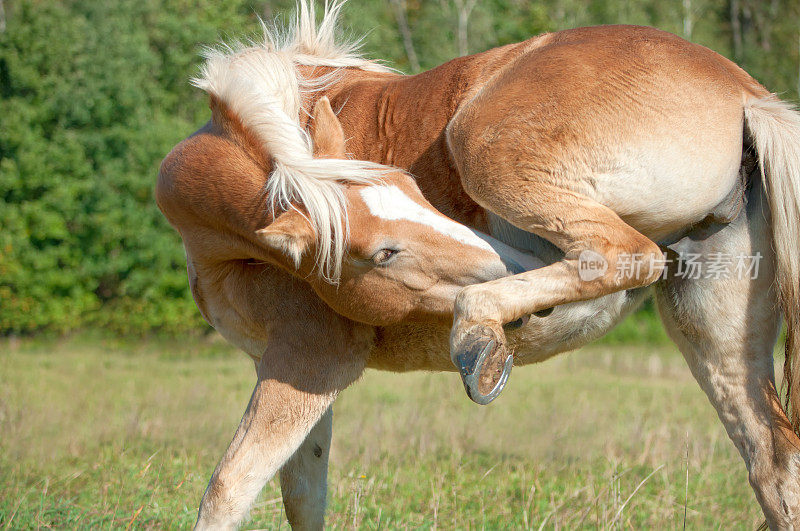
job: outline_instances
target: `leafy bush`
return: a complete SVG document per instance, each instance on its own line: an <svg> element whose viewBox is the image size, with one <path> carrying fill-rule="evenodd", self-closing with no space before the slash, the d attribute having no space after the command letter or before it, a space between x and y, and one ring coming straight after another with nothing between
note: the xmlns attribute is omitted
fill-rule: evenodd
<svg viewBox="0 0 800 531"><path fill-rule="evenodd" d="M257 14L269 19L293 8L293 0L275 2L235 0L117 0L113 2L70 0L5 0L5 29L0 31L0 335L45 332L63 333L88 326L126 333L162 332L171 333L206 329L191 299L186 282L184 254L179 239L159 213L152 196L158 164L170 148L209 118L205 97L189 86L188 80L195 72L200 46L227 37L258 32ZM535 2L516 0L480 0L469 20L469 49L475 51L523 39L532 34L569 26L609 22L649 23L680 33L682 18L679 1L673 4L647 0L635 5L617 0L550 0ZM740 60L772 88L793 96L797 61L796 4L744 1ZM406 0L405 7L413 44L422 68L431 67L457 54L455 2ZM411 69L390 1L351 0L343 16L353 35L365 35L365 51L405 70ZM725 0L693 0L696 38L724 53L734 48ZM638 324L655 322L652 307Z"/></svg>
<svg viewBox="0 0 800 531"><path fill-rule="evenodd" d="M197 43L217 40L217 28L241 31L252 21L245 10L226 2L208 2L198 8L195 2L171 2L166 11L156 1L123 0L112 5L104 2L21 2L11 6L7 30L1 35L0 78L2 86L0 149L0 333L28 333L46 329L63 332L91 324L127 333L155 329L174 331L198 327L201 323L186 286L184 255L180 241L155 206L152 193L159 162L169 149L204 121L205 99L187 86L196 61Z"/></svg>

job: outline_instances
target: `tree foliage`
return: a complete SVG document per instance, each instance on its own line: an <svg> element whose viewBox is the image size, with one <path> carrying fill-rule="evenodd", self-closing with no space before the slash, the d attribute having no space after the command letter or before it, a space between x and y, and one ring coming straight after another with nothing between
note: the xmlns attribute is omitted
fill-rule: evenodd
<svg viewBox="0 0 800 531"><path fill-rule="evenodd" d="M127 333L159 330L172 333L204 327L188 292L182 245L153 202L153 187L160 160L171 147L208 119L205 97L187 84L197 67L199 46L237 36L258 34L258 19L286 16L294 1L140 0L93 1L75 0L3 0L0 24L0 333L64 332L90 325ZM411 71L408 45L412 46L422 70L445 61L467 48L471 53L547 31L599 23L635 23L652 25L690 37L738 61L771 89L796 99L797 91L800 6L796 0L643 0L637 3L620 0L477 0L465 19L458 10L467 3L446 0L351 0L345 10L344 21L351 35L364 35L365 52L403 70ZM405 45L396 7L402 8L407 30Z"/></svg>

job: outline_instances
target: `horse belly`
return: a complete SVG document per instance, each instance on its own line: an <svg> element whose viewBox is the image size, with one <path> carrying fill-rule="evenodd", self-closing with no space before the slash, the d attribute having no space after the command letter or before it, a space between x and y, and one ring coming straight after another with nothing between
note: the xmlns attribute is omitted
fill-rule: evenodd
<svg viewBox="0 0 800 531"><path fill-rule="evenodd" d="M740 133L732 138L710 138L703 142L699 139L692 145L687 145L684 138L677 142L667 136L658 141L623 150L609 163L598 164L595 172L589 176L587 189L589 196L616 212L621 218L644 235L656 241L681 231L697 223L731 199L733 193L740 187L739 176L742 148Z"/></svg>

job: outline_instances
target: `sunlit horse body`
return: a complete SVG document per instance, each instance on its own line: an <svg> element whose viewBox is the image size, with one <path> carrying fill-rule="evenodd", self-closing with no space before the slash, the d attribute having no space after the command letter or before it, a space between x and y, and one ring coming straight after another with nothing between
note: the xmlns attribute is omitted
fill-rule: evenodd
<svg viewBox="0 0 800 531"><path fill-rule="evenodd" d="M212 121L169 153L162 166L156 193L159 206L184 239L192 294L207 321L256 360L258 380L242 422L208 486L198 514L198 528L235 527L267 480L279 470L287 516L295 528L319 528L323 522L332 401L368 367L392 370L453 370L458 362L473 400L491 399L508 370L509 351L515 364L536 362L601 336L638 304L654 281L661 315L746 463L751 483L771 527L784 529L800 522L800 444L777 398L771 356L780 323L779 302L788 325L787 358L791 363L797 351L800 196L800 117L735 65L711 51L650 28L614 26L564 31L456 60L414 77L392 73L333 41L336 3L315 28L313 11L302 1L296 29L280 41L269 31L266 44L211 52L196 84L211 94ZM687 253L762 256L757 276L687 278L664 266L660 245ZM608 269L588 279L579 272L582 252L601 257ZM632 255L649 265L619 276L619 264ZM415 179L390 167L408 169ZM789 365L790 384L798 377Z"/></svg>

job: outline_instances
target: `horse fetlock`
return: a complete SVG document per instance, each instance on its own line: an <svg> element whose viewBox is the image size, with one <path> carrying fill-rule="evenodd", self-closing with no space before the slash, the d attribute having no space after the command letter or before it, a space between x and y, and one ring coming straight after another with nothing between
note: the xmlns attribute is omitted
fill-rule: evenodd
<svg viewBox="0 0 800 531"><path fill-rule="evenodd" d="M755 492L763 511L770 529L795 529L800 528L800 510L797 492L797 486L791 478L775 478L766 484L755 482L751 475L750 482Z"/></svg>
<svg viewBox="0 0 800 531"><path fill-rule="evenodd" d="M468 397L478 404L485 405L497 398L505 386L513 364L513 356L508 351L502 326L497 323L481 323L467 326L455 326L451 335L451 358L458 369Z"/></svg>
<svg viewBox="0 0 800 531"><path fill-rule="evenodd" d="M203 512L203 507L201 506L200 514L193 531L218 530L234 530L237 528L235 519L222 517L218 514L208 514L213 511L207 509Z"/></svg>
<svg viewBox="0 0 800 531"><path fill-rule="evenodd" d="M796 529L800 527L800 454L795 453L780 455L782 451L778 450L776 455L764 455L762 459L757 460L751 463L748 479L755 492L764 512L770 529Z"/></svg>
<svg viewBox="0 0 800 531"><path fill-rule="evenodd" d="M503 322L501 311L495 300L495 294L484 285L492 283L488 282L489 283L466 286L457 294L454 307L454 318L456 322L460 321L476 323Z"/></svg>

